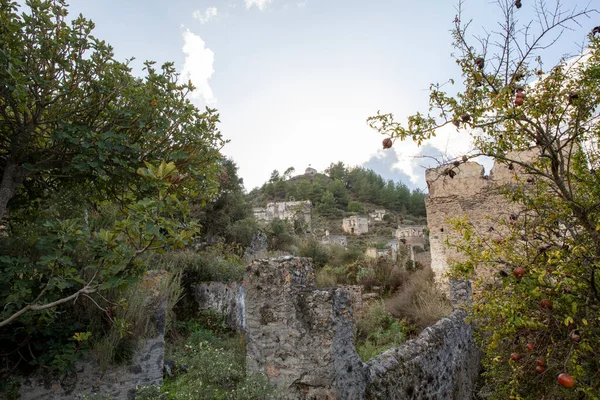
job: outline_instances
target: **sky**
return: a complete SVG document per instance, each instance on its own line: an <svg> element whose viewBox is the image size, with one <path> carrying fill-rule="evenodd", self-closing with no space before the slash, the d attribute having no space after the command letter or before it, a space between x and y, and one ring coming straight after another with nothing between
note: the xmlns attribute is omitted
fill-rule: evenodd
<svg viewBox="0 0 600 400"><path fill-rule="evenodd" d="M219 110L223 137L229 140L222 152L236 162L247 191L263 184L275 168L281 172L292 166L300 174L310 165L321 172L333 162L341 161L350 166L367 166L388 179L401 181L412 188L425 188L424 175L425 167L432 165L432 159L423 157L458 156L470 149L468 135L449 128L420 148L410 141L396 142L391 150L381 150L382 136L367 126L366 119L378 111L391 112L401 121L415 112L427 112L429 83L460 77L460 72L451 56L453 50L450 32L456 12L456 2L449 0L410 1L400 0L71 0L69 9L72 16L81 13L96 23L95 36L112 44L118 61L134 57L134 73L142 75L142 60L173 61L184 79L190 79L197 88L191 99L200 108L207 106ZM497 7L489 0L465 0L465 18L473 19L473 26L494 29L498 15ZM574 49L598 21L582 19L582 27L564 36L554 55ZM533 0L523 0L522 19L526 20L533 15ZM587 4L573 0L564 0L563 7Z"/></svg>

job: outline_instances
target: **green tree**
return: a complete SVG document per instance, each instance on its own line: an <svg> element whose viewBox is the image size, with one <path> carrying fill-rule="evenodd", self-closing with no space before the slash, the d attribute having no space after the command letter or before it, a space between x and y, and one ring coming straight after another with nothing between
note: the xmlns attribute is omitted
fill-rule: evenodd
<svg viewBox="0 0 600 400"><path fill-rule="evenodd" d="M187 93L194 88L191 84L179 84L173 63L165 63L158 72L151 62L146 63L146 78L136 78L131 75L128 64L114 61L112 47L92 36L93 23L80 16L68 22L65 1L30 1L31 13L19 15L16 3L4 0L0 4L0 79L2 86L0 93L0 218L5 215L9 202L29 201L45 193L48 188L84 182L92 188L89 192L101 199L122 195L137 179L135 171L145 161L176 160L180 172L193 175L196 186L210 185L197 193L214 193L216 187L206 173L210 172L220 137L212 135L219 117L211 110L202 116L186 98Z"/></svg>
<svg viewBox="0 0 600 400"><path fill-rule="evenodd" d="M386 136L414 140L419 144L433 136L438 128L452 124L470 134L476 150L450 163L441 179L451 180L453 169L473 157L485 154L514 172L514 184L505 189L507 200L519 206L520 213L508 216L494 231L481 236L467 220L453 221L461 239L451 242L465 257L453 266L453 274L458 277L475 279L473 317L479 329L478 337L485 353L485 392L497 399L516 398L597 399L600 392L600 362L597 355L600 351L600 278L600 183L596 172L600 155L597 145L600 135L600 26L588 35L587 47L581 55L561 60L552 68L543 68L542 50L560 45L561 33L598 12L587 8L567 10L560 4L550 7L543 1L535 6L536 22L520 26L517 18L528 6L526 2L499 1L501 19L498 32L478 38L476 47L469 39L467 20L460 2L453 32L456 60L462 71L462 86L453 94L444 91L443 85L432 84L430 95L430 115L417 114L409 117L407 126L397 123L391 114L379 114L370 118L368 123ZM561 386L558 374L567 374L574 379L574 387ZM533 157L519 157L517 152L529 152ZM498 274L490 278L490 270Z"/></svg>
<svg viewBox="0 0 600 400"><path fill-rule="evenodd" d="M339 180L346 183L348 178L348 171L343 162L339 162L333 163L324 171L331 179Z"/></svg>
<svg viewBox="0 0 600 400"><path fill-rule="evenodd" d="M336 207L336 200L332 192L327 189L323 194L318 205L317 206L317 210L320 215L326 216L330 216L335 215L339 213L339 211Z"/></svg>
<svg viewBox="0 0 600 400"><path fill-rule="evenodd" d="M345 208L347 206L349 199L348 192L345 185L342 181L336 179L329 184L328 189L333 195L335 199L336 204L341 208Z"/></svg>
<svg viewBox="0 0 600 400"><path fill-rule="evenodd" d="M238 176L237 167L233 160L224 158L219 161L220 168L220 172L217 176L219 184L219 191L217 195L209 201L199 201L192 200L192 211L191 216L197 218L202 227L201 234L210 241L215 238L220 237L231 239L229 233L232 226L237 222L251 217L251 207L246 201L244 194L243 180ZM247 241L247 233L241 236L245 244ZM242 224L238 228L250 226ZM241 233L240 229L236 229L236 232Z"/></svg>
<svg viewBox="0 0 600 400"><path fill-rule="evenodd" d="M349 212L362 213L364 213L364 207L362 203L355 201L350 201L347 208Z"/></svg>
<svg viewBox="0 0 600 400"><path fill-rule="evenodd" d="M144 269L139 257L146 251L166 251L187 245L198 231L198 224L189 218L187 199L193 197L201 202L210 200L218 189L219 149L224 143L217 129L218 116L213 109L202 114L186 97L193 88L191 83L181 84L172 63L166 63L158 71L152 62L145 62L145 77L132 77L128 65L114 60L111 46L92 36L93 23L81 16L70 21L64 0L27 0L29 11L20 14L16 2L0 1L0 214L9 221L9 228L0 239L0 334L2 346L17 347L21 331L35 345L40 337L51 338L54 344L73 335L74 324L66 309L85 303L87 308L96 307L110 317L110 307L115 306L114 298L137 279Z"/></svg>

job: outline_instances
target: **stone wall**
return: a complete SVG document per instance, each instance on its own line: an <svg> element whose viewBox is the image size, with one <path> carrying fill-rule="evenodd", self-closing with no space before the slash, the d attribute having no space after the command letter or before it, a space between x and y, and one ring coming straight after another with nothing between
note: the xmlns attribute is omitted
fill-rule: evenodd
<svg viewBox="0 0 600 400"><path fill-rule="evenodd" d="M311 217L312 203L307 200L304 201L272 202L267 204L265 208L255 208L253 211L255 218L260 221L270 222L276 219L287 220L293 221L297 219L309 225L311 221Z"/></svg>
<svg viewBox="0 0 600 400"><path fill-rule="evenodd" d="M200 310L212 310L220 313L224 316L227 323L232 329L241 330L245 330L245 301L244 288L240 283L234 282L227 283L221 282L207 282L209 283L198 284L194 289L194 295Z"/></svg>
<svg viewBox="0 0 600 400"><path fill-rule="evenodd" d="M257 261L248 267L243 285L246 291L246 312L247 364L249 373L262 372L283 390L287 399L404 399L459 400L470 399L478 376L480 354L473 341L471 326L464 322L466 313L461 307L469 299L470 287L465 283L452 283L454 313L428 328L417 338L383 353L366 364L361 362L356 353L353 341L352 310L347 288L317 290L308 259L288 257L283 258Z"/></svg>
<svg viewBox="0 0 600 400"><path fill-rule="evenodd" d="M329 235L329 231L326 231L326 235L322 238L322 243L327 245L334 244L338 245L344 248L348 247L347 246L347 237L343 235Z"/></svg>
<svg viewBox="0 0 600 400"><path fill-rule="evenodd" d="M466 313L464 305L469 303L471 290L469 282L459 281L452 281L450 285L452 290L451 301L455 311L448 317L442 319L432 326L425 329L416 339L408 341L401 346L388 350L366 363L369 375L365 399L394 399L467 400L472 398L479 373L481 354L474 343L472 327L465 322Z"/></svg>
<svg viewBox="0 0 600 400"><path fill-rule="evenodd" d="M163 381L164 343L167 303L164 293L160 292L162 279L166 279L165 271L149 271L138 288L148 294L147 311L152 314L151 323L148 332L148 337L142 340L135 352L131 362L126 365L115 365L103 368L95 361L91 359L86 359L76 362L74 371L58 379L50 378L40 375L30 377L21 385L20 394L22 400L48 400L83 399L87 396L98 394L100 398L109 398L113 400L130 400L135 398L135 394L137 386L161 386Z"/></svg>
<svg viewBox="0 0 600 400"><path fill-rule="evenodd" d="M381 354L367 363L369 378L366 393L366 399L418 399L441 400L467 400L472 398L479 371L480 354L473 343L471 327L463 321L467 313L463 310L457 310L450 316L425 329L417 338Z"/></svg>
<svg viewBox="0 0 600 400"><path fill-rule="evenodd" d="M368 220L366 217L354 216L343 219L342 224L342 230L347 233L354 235L359 235L364 233L368 233Z"/></svg>
<svg viewBox="0 0 600 400"><path fill-rule="evenodd" d="M372 221L376 221L378 222L383 221L383 218L387 212L386 211L385 209L379 209L381 210L376 210L369 212L369 217L370 217Z"/></svg>
<svg viewBox="0 0 600 400"><path fill-rule="evenodd" d="M246 295L246 328L247 368L250 373L263 372L286 393L287 399L363 399L366 382L366 371L354 348L352 316L349 297L344 289L316 290L313 273L308 259L284 257L278 259L258 260L248 267L244 280Z"/></svg>
<svg viewBox="0 0 600 400"><path fill-rule="evenodd" d="M501 190L508 185L515 184L517 178L525 180L521 170L515 165L512 169L505 165L495 164L488 176L484 175L484 166L474 162L468 162L456 167L446 165L425 171L429 194L426 199L427 218L430 235L431 266L439 280L444 274L453 260L460 260L460 255L455 251L444 244L447 239L454 241L457 237L447 219L458 217L467 217L474 227L476 232L481 235L493 237L502 233L499 227L500 220L508 218L511 214L520 212L518 206L508 202ZM509 158L525 161L535 157L535 150L510 154ZM445 173L451 169L456 175ZM443 279L441 283L448 284Z"/></svg>

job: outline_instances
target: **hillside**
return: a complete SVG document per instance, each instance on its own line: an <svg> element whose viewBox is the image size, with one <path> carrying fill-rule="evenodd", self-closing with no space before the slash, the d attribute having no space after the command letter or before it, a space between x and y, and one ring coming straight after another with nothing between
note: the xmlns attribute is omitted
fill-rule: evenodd
<svg viewBox="0 0 600 400"><path fill-rule="evenodd" d="M342 216L348 213L363 213L373 209L386 209L403 218L421 218L426 216L424 200L425 194L419 190L411 190L402 182L387 181L371 170L360 167L346 167L342 161L330 165L322 174L309 167L304 174L292 176L295 171L291 168L281 175L277 170L273 171L269 180L261 188L255 189L248 194L248 201L255 206L261 206L271 201L310 200L313 204L318 214L322 216Z"/></svg>

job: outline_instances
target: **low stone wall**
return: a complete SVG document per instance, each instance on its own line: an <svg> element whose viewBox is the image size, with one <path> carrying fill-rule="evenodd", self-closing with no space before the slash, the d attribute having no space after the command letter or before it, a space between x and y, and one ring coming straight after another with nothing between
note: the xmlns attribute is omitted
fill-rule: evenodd
<svg viewBox="0 0 600 400"><path fill-rule="evenodd" d="M368 371L368 382L365 399L392 399L467 400L472 398L476 382L478 378L481 355L474 342L472 326L465 322L466 314L464 306L470 304L471 286L469 282L451 280L450 285L451 301L454 311L449 317L442 319L432 326L425 329L416 339L408 341L401 346L388 350L366 363Z"/></svg>
<svg viewBox="0 0 600 400"><path fill-rule="evenodd" d="M245 303L244 288L240 283L234 282L227 283L221 282L210 282L201 284L195 286L194 294L200 310L213 310L223 314L227 323L232 329L241 330L245 330Z"/></svg>
<svg viewBox="0 0 600 400"><path fill-rule="evenodd" d="M84 399L96 394L101 398L109 398L113 400L130 400L135 398L135 394L137 386L161 386L163 381L164 339L166 321L167 301L160 291L161 280L166 279L166 273L162 271L150 271L144 276L139 288L148 294L147 311L152 314L148 338L142 340L139 347L135 352L130 365L110 366L105 369L101 368L94 360L85 359L76 363L74 371L58 379L51 379L38 375L29 378L21 385L20 394L22 400L47 400Z"/></svg>
<svg viewBox="0 0 600 400"><path fill-rule="evenodd" d="M367 363L369 378L366 394L366 399L396 399L467 400L472 398L475 385L479 372L480 354L473 341L471 327L463 321L467 313L463 310L456 310L452 315L425 329L418 338L407 342L399 347L388 350Z"/></svg>
<svg viewBox="0 0 600 400"><path fill-rule="evenodd" d="M352 319L348 293L342 289L317 290L309 260L304 258L283 257L278 259L259 260L249 265L244 280L246 292L246 328L247 368L250 373L262 372L285 392L287 399L363 399L366 382L366 371L354 348Z"/></svg>
<svg viewBox="0 0 600 400"><path fill-rule="evenodd" d="M388 350L366 364L361 362L354 348L350 296L347 289L339 288L320 290L316 289L309 259L284 257L279 259L259 260L248 266L243 285L246 291L246 312L247 366L250 373L262 372L283 390L287 399L401 399L462 400L470 399L478 376L480 355L474 344L471 326L464 321L467 313L461 308L470 298L470 284L463 282L452 282L452 304L456 308L453 314L424 330L419 337L393 349Z"/></svg>

